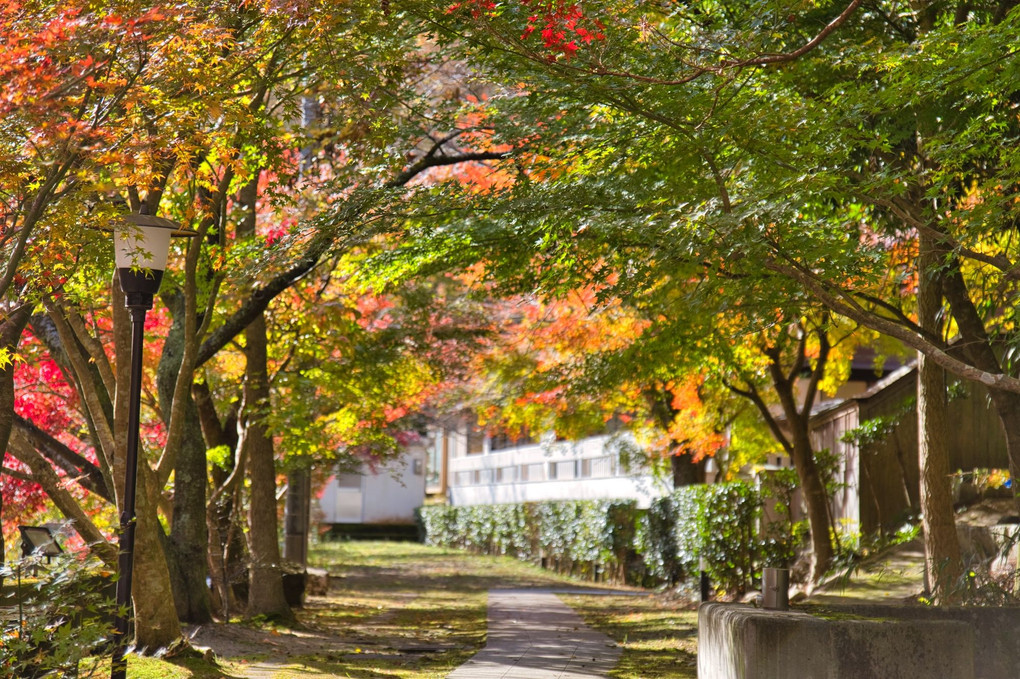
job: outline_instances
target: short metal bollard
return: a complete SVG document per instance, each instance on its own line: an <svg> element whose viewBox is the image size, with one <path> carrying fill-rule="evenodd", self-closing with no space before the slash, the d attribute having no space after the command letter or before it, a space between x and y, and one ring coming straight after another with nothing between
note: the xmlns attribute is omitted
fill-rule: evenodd
<svg viewBox="0 0 1020 679"><path fill-rule="evenodd" d="M710 579L707 570L708 566L707 561L703 555L699 559L700 581L700 598L701 602L706 602L710 600L711 594L711 588Z"/></svg>
<svg viewBox="0 0 1020 679"><path fill-rule="evenodd" d="M773 568L765 567L763 571L763 592L762 605L764 609L781 610L788 610L789 606L789 570L784 568Z"/></svg>

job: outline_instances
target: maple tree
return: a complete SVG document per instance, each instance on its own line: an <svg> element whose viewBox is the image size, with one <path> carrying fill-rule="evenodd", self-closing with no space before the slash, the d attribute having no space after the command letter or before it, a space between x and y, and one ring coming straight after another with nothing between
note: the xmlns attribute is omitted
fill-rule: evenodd
<svg viewBox="0 0 1020 679"><path fill-rule="evenodd" d="M514 438L552 431L560 438L575 439L616 427L634 432L641 447L657 461L669 460L676 485L703 480L703 464L726 444L725 429L737 416L742 407L709 388L699 365L677 353L684 343L676 342L667 350L660 338L671 334L616 297L599 300L600 293L590 286L545 298L533 294L499 298L499 285L480 286L496 330L485 342L485 348L472 362L468 379L447 398L460 407L471 407L481 425ZM466 279L475 280L482 264Z"/></svg>
<svg viewBox="0 0 1020 679"><path fill-rule="evenodd" d="M449 140L434 140L418 155L389 155L396 140L408 137L411 150L430 129L412 116L368 116L401 100L389 86L398 84L410 50L401 32L393 33L374 2L359 7L379 31L353 30L353 14L318 11L308 3L248 3L235 7L176 4L171 8L142 8L127 2L99 10L89 6L5 5L5 56L10 55L4 145L4 242L5 358L13 353L32 304L42 302L46 312L33 316L33 334L45 327L50 356L71 379L88 435L96 463L76 479L83 487L94 470L105 483L112 504L118 481L125 405L115 397L126 382L126 319L115 283L109 291L94 282L108 276L108 261L97 246L101 236L78 227L82 207L92 211L86 222L102 225L117 210L164 212L201 232L166 275L163 298L171 312L161 329L165 340L148 342L147 367L160 363L155 376L146 376L146 460L141 466L136 594L138 644L155 649L177 641L177 618L208 618L205 581L207 442L195 437L202 411L190 401L196 374L247 328L248 386L259 382L256 346L269 330L252 329L276 297L331 260L326 256L369 240L377 230L372 211L403 200L405 183L431 166L459 162ZM10 424L21 433L14 451L64 512L79 517L81 504L61 493L62 480L49 472L68 454L56 435L27 420ZM268 519L252 521L252 535L276 548L275 478L272 448L261 447L258 487L246 501L269 509ZM256 577L262 589L253 589L250 610L285 617L290 612L279 596L278 558L253 553L257 564L268 563L278 576ZM289 117L303 96L326 108L323 123L302 132ZM264 431L265 387L249 393L243 432ZM162 492L174 477L167 564L158 536L157 513L170 506ZM108 539L86 515L75 524L98 554L113 555ZM330 165L297 163L303 148ZM13 394L13 373L4 362L5 395ZM267 222L257 219L257 201L265 202ZM28 146L22 130L38 132ZM336 211L314 221L325 205ZM304 171L303 190L292 190ZM103 312L112 299L113 319ZM296 218L312 216L301 229Z"/></svg>
<svg viewBox="0 0 1020 679"><path fill-rule="evenodd" d="M103 224L118 210L161 212L200 232L166 272L161 299L169 313L155 309L144 365L159 367L144 379L145 461L140 467L139 546L136 568L137 641L152 649L176 642L177 619L201 621L212 615L206 587L207 559L232 541L217 521L250 509L247 555L252 564L248 613L289 618L278 568L275 451L322 450L340 444L374 457L388 453L413 424L409 414L442 376L436 366L456 356L461 331L450 315L420 302L402 305L400 328L362 327L345 317L327 346L317 336L322 326L287 333L311 322L301 316L351 307L346 299L375 296L328 282L340 258L390 228L387 210L397 214L409 195L408 183L432 169L504 156L502 149L460 146L479 132L466 123L443 135L433 129L457 103L444 103L416 81L405 87L402 78L435 64L418 61L408 34L397 30L375 2L352 5L348 13L322 12L312 3L295 2L140 9L129 2L98 17L81 8L70 11L77 25L103 28L91 43L84 31L56 32L50 49L73 49L102 65L96 73L57 67L73 100L53 103L53 115L62 116L91 97L108 117L91 121L100 144L72 144L71 173L56 179L54 195L39 202L45 234L14 210L6 223L12 276L8 291L44 305L32 320L33 333L50 338L45 349L71 379L88 440L96 454L94 468L80 464L77 482L83 488L96 473L109 493L90 495L114 504L123 438L123 394L127 322L115 281L109 289L96 284L110 270L95 233L74 227L75 208L90 207L89 224ZM20 460L36 463L31 476L75 523L95 551L111 556L109 538L83 511L78 499L61 494L61 480L48 472L70 453L54 444L59 437L26 420L16 447ZM294 389L314 383L340 401L338 409L309 414L282 407ZM344 354L353 346L377 350L374 369L359 374L308 367L313 358L366 368L366 353ZM276 416L332 420L320 440ZM225 447L227 464L208 466L207 449ZM317 107L320 114L298 124L295 111ZM164 553L158 514L170 524ZM19 239L45 247L17 252ZM313 376L288 373L291 360ZM225 517L218 503L228 495L232 502ZM379 30L360 31L358 21L368 21ZM22 187L28 194L36 187L25 174ZM215 485L208 504L206 486L210 474ZM42 156L33 160L46 169L54 164ZM133 50L118 51L120 39L130 42ZM13 144L11 154L36 152Z"/></svg>
<svg viewBox="0 0 1020 679"><path fill-rule="evenodd" d="M929 95L948 102L938 88L952 84L968 102L979 91L1008 91L993 55L1015 18L1006 4L951 10L922 3L904 15L852 3L767 9L752 3L734 3L724 11L713 3L637 9L624 2L585 3L584 11L605 21L601 39L567 56L529 41L527 3L507 1L453 12L443 3L434 4L437 36L452 49L461 49L509 92L487 108L497 139L515 145L515 157L532 159L527 180L473 201L474 215L462 216L462 233L420 228L420 238L448 257L468 262L487 258L495 275L523 289L557 288L572 272L580 281L603 283L611 275L621 276L612 293L626 299L660 289L689 288L677 296L709 313L732 304L760 310L782 307L781 298L802 298L805 289L835 312L896 338L958 374L996 385L1006 423L1012 380L1005 372L968 365L935 329L914 322L914 296L904 283L915 260L895 251L932 227L903 203L913 195L925 211L941 203L936 191L956 196L975 166L960 163L958 136L979 141L973 155L1002 147L991 140L1002 132L975 127L990 108L972 105L964 116L943 108L942 128L925 129L926 145L951 172L931 169L928 190L908 191L925 165L913 144L918 119L931 128L934 115L916 108ZM955 559L945 525L952 522L942 474L932 471L924 497L931 563ZM981 198L1003 196L997 207L946 211L943 223L990 214L1008 214L1009 162ZM975 263L961 269L973 276L993 260L982 245L944 239L941 247ZM982 78L968 84L931 66L933 53ZM970 319L969 300L946 293L952 312ZM981 326L971 323L974 346L989 346ZM864 85L854 64L877 76ZM548 5L562 17L570 13L567 3ZM1001 116L1010 105L999 97L992 106ZM885 49L876 56L868 39L880 40ZM959 22L972 10L977 24ZM946 460L935 451L921 460ZM763 320L759 318L744 330L754 332Z"/></svg>
<svg viewBox="0 0 1020 679"><path fill-rule="evenodd" d="M102 203L110 165L121 161L143 182L144 166L153 155L139 127L147 111L154 113L173 100L177 87L171 82L168 90L140 77L144 67L180 30L156 10L138 7L133 3L115 3L102 8L73 3L6 3L0 12L3 25L4 85L0 106L4 114L0 134L3 254L6 265L0 277L0 290L5 308L4 326L18 328L18 318L43 301L56 308L53 290L69 282L89 256L82 257L84 241L93 240L80 227L81 216L92 211L94 225L107 221L112 205ZM14 440L14 446L6 446L31 472L31 477L66 514L76 519L75 526L92 549L109 562L115 559L115 550L84 513L46 458L47 454L68 467L80 463L56 437L14 417L16 403L5 403L3 441ZM116 460L115 430L123 428L123 418L110 421L113 380L104 383L105 400L92 391L82 400L109 501L114 496L113 469ZM176 620L154 581L139 634L141 642L160 647L177 638ZM63 363L80 387L83 367ZM12 352L20 339L20 333L4 348ZM19 435L12 438L8 426L17 428ZM54 354L54 361L62 359L75 356ZM149 552L156 559L159 549Z"/></svg>

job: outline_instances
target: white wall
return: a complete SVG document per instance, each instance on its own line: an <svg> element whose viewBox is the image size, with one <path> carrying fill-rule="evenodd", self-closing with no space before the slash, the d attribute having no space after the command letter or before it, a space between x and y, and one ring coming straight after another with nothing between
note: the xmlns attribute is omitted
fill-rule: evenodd
<svg viewBox="0 0 1020 679"><path fill-rule="evenodd" d="M415 447L404 454L399 461L379 470L376 474L365 474L363 487L365 491L363 523L414 523L416 509L423 505L425 494L425 476L424 472L425 454L423 449Z"/></svg>
<svg viewBox="0 0 1020 679"><path fill-rule="evenodd" d="M647 507L652 499L669 492L668 481L654 478L647 469L634 463L629 466L620 461L621 439L608 436L591 437L577 442L562 442L550 441L493 451L486 445L483 454L467 455L462 434L452 441L448 470L449 498L452 505L493 504L555 500L626 499L637 501L639 507Z"/></svg>
<svg viewBox="0 0 1020 679"><path fill-rule="evenodd" d="M379 468L374 472L366 465L355 475L336 475L329 481L319 497L322 524L406 524L415 522L415 510L423 504L425 495L425 453L422 447L412 447L398 460Z"/></svg>

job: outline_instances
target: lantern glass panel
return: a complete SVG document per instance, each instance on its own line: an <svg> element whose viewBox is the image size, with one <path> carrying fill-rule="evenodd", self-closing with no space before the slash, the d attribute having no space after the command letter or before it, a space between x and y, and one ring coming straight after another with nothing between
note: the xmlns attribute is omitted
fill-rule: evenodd
<svg viewBox="0 0 1020 679"><path fill-rule="evenodd" d="M142 268L157 271L164 271L166 267L172 230L167 228L144 226L135 226L127 225L116 230L115 236L116 266L120 269Z"/></svg>

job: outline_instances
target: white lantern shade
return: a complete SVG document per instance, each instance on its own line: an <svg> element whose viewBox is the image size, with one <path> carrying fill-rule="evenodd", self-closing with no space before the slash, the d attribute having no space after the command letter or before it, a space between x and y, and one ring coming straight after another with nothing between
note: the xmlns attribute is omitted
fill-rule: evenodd
<svg viewBox="0 0 1020 679"><path fill-rule="evenodd" d="M118 269L141 269L161 272L166 269L171 235L180 228L174 223L157 217L146 215L131 215L115 228L115 260Z"/></svg>

